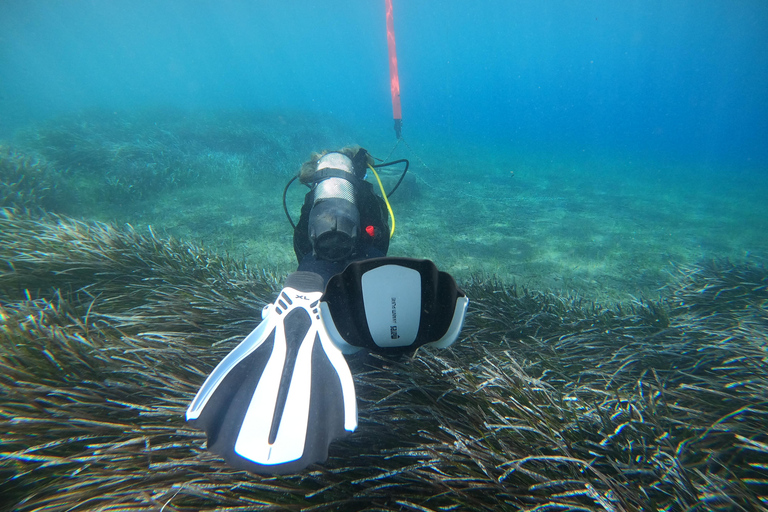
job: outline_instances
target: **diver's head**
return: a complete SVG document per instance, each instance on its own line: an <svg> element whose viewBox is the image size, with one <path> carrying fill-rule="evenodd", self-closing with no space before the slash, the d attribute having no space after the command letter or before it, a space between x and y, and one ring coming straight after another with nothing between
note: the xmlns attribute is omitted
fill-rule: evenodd
<svg viewBox="0 0 768 512"><path fill-rule="evenodd" d="M349 157L339 152L333 152L323 155L317 162L317 166L311 180L314 184L313 189L313 204L309 218L309 235L315 255L319 258L330 261L340 261L348 258L353 254L360 229L359 211L356 205L354 181L358 179L355 175L353 162Z"/></svg>

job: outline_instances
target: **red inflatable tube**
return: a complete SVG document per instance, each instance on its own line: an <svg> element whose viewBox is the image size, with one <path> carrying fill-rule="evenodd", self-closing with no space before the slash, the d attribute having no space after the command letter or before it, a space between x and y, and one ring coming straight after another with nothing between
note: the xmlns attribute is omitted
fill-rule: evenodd
<svg viewBox="0 0 768 512"><path fill-rule="evenodd" d="M389 61L390 81L394 123L396 135L398 139L401 137L402 117L400 98L400 88L397 64L395 37L394 28L392 0L385 0L386 12L386 21Z"/></svg>

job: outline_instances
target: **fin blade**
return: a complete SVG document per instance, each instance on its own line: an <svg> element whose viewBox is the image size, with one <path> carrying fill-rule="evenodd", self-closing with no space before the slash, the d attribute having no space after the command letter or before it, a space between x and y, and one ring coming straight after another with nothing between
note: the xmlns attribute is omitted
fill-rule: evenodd
<svg viewBox="0 0 768 512"><path fill-rule="evenodd" d="M341 399L344 405L344 430L351 433L357 429L357 412L356 395L353 377L342 351L330 338L327 332L324 330L319 333L323 351L324 351L338 378L341 388Z"/></svg>
<svg viewBox="0 0 768 512"><path fill-rule="evenodd" d="M330 339L317 309L318 294L312 296L293 294L293 302L283 314L272 314L220 363L203 386L187 412L187 418L194 426L205 430L208 435L208 449L224 457L230 466L262 474L286 474L300 471L313 463L326 461L331 441L356 430L357 422L356 398L352 376L343 354Z"/></svg>
<svg viewBox="0 0 768 512"><path fill-rule="evenodd" d="M261 346L273 333L275 322L270 316L265 319L234 349L221 361L207 378L190 404L185 415L187 421L197 420L210 399L228 374L246 358Z"/></svg>
<svg viewBox="0 0 768 512"><path fill-rule="evenodd" d="M272 465L281 464L297 460L302 456L305 444L311 388L311 355L316 329L310 328L298 344L294 365L289 374L290 381L284 403L280 404L278 398L286 371L284 365L289 344L294 340L286 341L286 331L278 324L275 339L275 351L279 351L279 357L274 358L276 364L272 365L273 358L271 357L255 390L234 444L234 453L257 464L264 465ZM279 420L274 438L272 431L279 412Z"/></svg>

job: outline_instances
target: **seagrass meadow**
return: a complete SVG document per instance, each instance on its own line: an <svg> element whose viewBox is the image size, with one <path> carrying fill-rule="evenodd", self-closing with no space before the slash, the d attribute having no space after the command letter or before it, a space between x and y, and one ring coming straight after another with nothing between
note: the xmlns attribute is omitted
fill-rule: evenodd
<svg viewBox="0 0 768 512"><path fill-rule="evenodd" d="M739 259L711 258L730 247L710 244L711 252L691 251L684 243L647 237L636 242L653 249L665 243L667 262L613 242L590 249L560 233L560 258L546 259L532 240L546 231L553 245L554 227L533 220L560 218L564 210L588 220L592 210L575 195L556 208L550 197L564 197L567 187L556 191L518 166L516 192L529 198L513 203L530 227L528 243L493 210L501 199L484 196L465 217L489 216L499 226L487 233L459 224L454 238L445 238L445 220L410 211L431 212L451 182L424 179L437 169L421 169L392 200L406 227L393 240L392 253L432 258L455 275L472 302L460 339L448 350L427 350L399 359L363 354L348 357L358 396L358 431L332 445L328 462L296 475L265 477L233 470L205 450L205 434L184 425L184 411L208 373L258 321L262 307L273 300L292 264L290 237L274 194L311 150L352 142L342 127L314 129L312 119L195 118L166 115L166 123L90 114L33 127L2 149L0 237L0 510L24 511L378 510L383 511L508 510L641 511L768 510L768 272L759 254ZM236 188L251 210L224 210L221 204ZM609 232L595 233L592 241L627 231L622 217L615 216ZM493 261L491 267L461 267L481 253ZM468 186L456 202L470 204L479 190ZM450 252L433 253L429 246L441 235ZM504 252L499 233L521 242ZM461 252L474 236L479 254ZM678 215L676 210L656 208L652 215ZM551 272L571 279L547 280ZM747 229L743 240L760 239ZM630 228L643 235L641 222ZM598 268L580 264L599 260ZM641 200L626 209L638 211Z"/></svg>

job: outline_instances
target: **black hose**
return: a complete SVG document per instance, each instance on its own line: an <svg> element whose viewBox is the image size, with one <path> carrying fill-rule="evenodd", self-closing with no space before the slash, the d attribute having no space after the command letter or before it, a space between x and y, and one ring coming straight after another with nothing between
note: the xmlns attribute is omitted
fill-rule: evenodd
<svg viewBox="0 0 768 512"><path fill-rule="evenodd" d="M288 189L293 182L299 177L295 175L286 185L284 189L282 198L284 211L288 220L294 230L297 226L293 222L287 207L287 193Z"/></svg>
<svg viewBox="0 0 768 512"><path fill-rule="evenodd" d="M406 159L401 159L395 161L377 164L372 167L377 168L386 167L398 164L404 162L406 164L401 176L396 184L387 194L389 198L395 192L402 182L408 170L409 166L409 161Z"/></svg>

